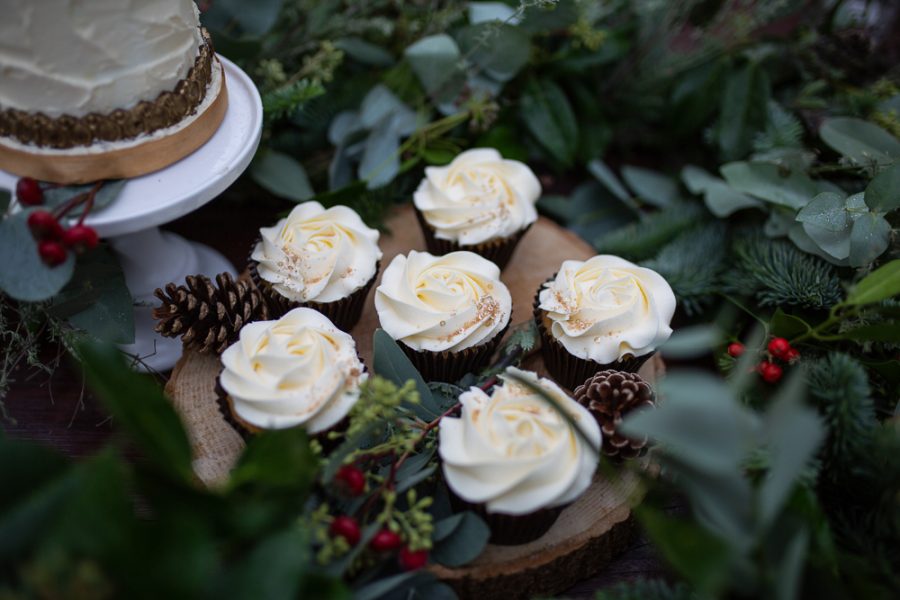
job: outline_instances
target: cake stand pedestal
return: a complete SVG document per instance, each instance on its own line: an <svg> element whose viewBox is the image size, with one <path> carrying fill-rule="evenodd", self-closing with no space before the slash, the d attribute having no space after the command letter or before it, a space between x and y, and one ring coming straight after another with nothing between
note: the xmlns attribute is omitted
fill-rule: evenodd
<svg viewBox="0 0 900 600"><path fill-rule="evenodd" d="M135 303L135 342L120 348L138 359L139 369L164 371L172 368L182 354L182 341L162 337L155 333L151 310L157 302L153 294L155 289L169 282L180 282L188 275L200 274L213 275L223 272L235 273L235 269L224 256L210 248L172 233L159 230L159 226L188 214L217 197L247 168L258 146L262 129L262 107L259 94L249 77L232 62L219 56L224 69L228 98L227 112L215 134L200 148L180 161L161 170L128 180L119 197L109 206L88 217L85 222L108 240L120 258L126 281ZM0 187L15 189L16 177L0 170Z"/></svg>

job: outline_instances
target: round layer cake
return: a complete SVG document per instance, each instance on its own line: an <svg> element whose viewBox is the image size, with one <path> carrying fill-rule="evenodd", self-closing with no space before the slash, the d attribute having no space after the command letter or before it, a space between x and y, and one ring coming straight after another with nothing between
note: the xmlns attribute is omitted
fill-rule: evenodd
<svg viewBox="0 0 900 600"><path fill-rule="evenodd" d="M202 145L213 134L223 118L227 104L221 67L217 62L209 39L200 26L197 6L190 0L40 0L7 0L0 27L0 168L17 174L64 183L84 182L107 178L130 177L157 170L179 160Z"/></svg>

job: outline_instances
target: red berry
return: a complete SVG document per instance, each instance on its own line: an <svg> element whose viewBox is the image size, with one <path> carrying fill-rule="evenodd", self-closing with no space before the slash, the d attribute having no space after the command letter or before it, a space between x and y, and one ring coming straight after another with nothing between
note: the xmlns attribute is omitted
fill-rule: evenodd
<svg viewBox="0 0 900 600"><path fill-rule="evenodd" d="M330 531L331 535L335 537L342 537L348 542L350 546L355 546L359 541L361 536L361 532L357 521L351 517L347 516L338 516L331 522Z"/></svg>
<svg viewBox="0 0 900 600"><path fill-rule="evenodd" d="M378 552L390 552L402 546L403 541L400 535L388 529L383 529L375 534L370 543L371 548Z"/></svg>
<svg viewBox="0 0 900 600"><path fill-rule="evenodd" d="M93 249L98 245L99 239L95 230L89 226L81 225L76 225L63 232L62 239L63 243L77 253L80 253L87 249Z"/></svg>
<svg viewBox="0 0 900 600"><path fill-rule="evenodd" d="M425 566L428 560L428 550L411 551L407 546L400 551L398 558L401 568L406 571L412 571L417 570Z"/></svg>
<svg viewBox="0 0 900 600"><path fill-rule="evenodd" d="M799 351L792 347L784 354L783 360L789 363L792 363L799 359L800 355Z"/></svg>
<svg viewBox="0 0 900 600"><path fill-rule="evenodd" d="M25 177L18 180L16 186L16 196L18 200L22 205L31 206L39 205L43 203L43 192L39 184L35 179L29 177Z"/></svg>
<svg viewBox="0 0 900 600"><path fill-rule="evenodd" d="M335 480L339 486L344 491L351 496L359 496L365 491L366 483L365 474L357 467L350 465L345 465L338 470L335 476Z"/></svg>
<svg viewBox="0 0 900 600"><path fill-rule="evenodd" d="M758 367L759 372L764 381L771 384L777 383L781 378L783 374L783 370L780 366L765 360Z"/></svg>
<svg viewBox="0 0 900 600"><path fill-rule="evenodd" d="M67 255L66 249L62 244L57 241L49 240L41 240L38 245L38 251L41 258L44 263L51 267L55 267L65 262Z"/></svg>
<svg viewBox="0 0 900 600"><path fill-rule="evenodd" d="M791 348L789 343L784 337L775 337L769 342L768 347L769 353L777 358L784 359L786 354Z"/></svg>
<svg viewBox="0 0 900 600"><path fill-rule="evenodd" d="M727 353L731 356L735 358L739 357L744 353L745 349L744 345L738 342L734 342L729 344L727 348Z"/></svg>
<svg viewBox="0 0 900 600"><path fill-rule="evenodd" d="M27 223L34 237L39 240L61 240L63 233L63 229L58 220L50 212L42 210L38 210L33 212L28 216Z"/></svg>

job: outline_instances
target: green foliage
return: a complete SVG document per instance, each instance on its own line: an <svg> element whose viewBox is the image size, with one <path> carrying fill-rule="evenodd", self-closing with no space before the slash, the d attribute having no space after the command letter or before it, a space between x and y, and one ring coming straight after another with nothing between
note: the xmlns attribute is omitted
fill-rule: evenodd
<svg viewBox="0 0 900 600"><path fill-rule="evenodd" d="M735 259L734 270L728 274L729 287L737 293L755 296L761 306L793 306L809 309L827 309L839 302L842 296L841 286L833 267L821 260L803 253L787 241L769 239L757 232L740 232L735 234L733 249Z"/></svg>
<svg viewBox="0 0 900 600"><path fill-rule="evenodd" d="M810 394L817 404L829 427L828 458L838 468L852 467L854 461L871 442L871 437L876 425L874 407L870 392L868 377L862 365L855 359L844 353L834 352L809 363L807 377Z"/></svg>
<svg viewBox="0 0 900 600"><path fill-rule="evenodd" d="M764 131L758 132L754 140L753 145L755 152L764 152L780 148L787 148L798 147L802 145L804 130L799 119L775 101L768 101L766 120Z"/></svg>
<svg viewBox="0 0 900 600"><path fill-rule="evenodd" d="M724 266L726 254L722 250L727 247L726 228L723 223L713 222L687 230L665 246L654 258L643 262L642 266L650 268L661 274L672 287L681 306L687 315L697 315L711 302L713 295L720 289L719 276Z"/></svg>
<svg viewBox="0 0 900 600"><path fill-rule="evenodd" d="M644 214L640 221L620 228L594 242L598 252L618 255L631 260L643 260L652 257L666 244L695 224L697 220L702 214L702 209L694 203L675 203L658 212Z"/></svg>
<svg viewBox="0 0 900 600"><path fill-rule="evenodd" d="M70 280L74 271L75 257L70 253L62 264L52 268L43 263L38 253L37 244L33 238L27 224L27 217L34 209L23 210L0 221L0 256L3 256L4 268L0 270L0 291L13 299L31 302L37 302L49 299L60 291Z"/></svg>
<svg viewBox="0 0 900 600"><path fill-rule="evenodd" d="M700 597L683 584L679 583L674 585L662 580L652 579L638 579L628 582L620 583L600 591L595 596L595 600L699 600Z"/></svg>

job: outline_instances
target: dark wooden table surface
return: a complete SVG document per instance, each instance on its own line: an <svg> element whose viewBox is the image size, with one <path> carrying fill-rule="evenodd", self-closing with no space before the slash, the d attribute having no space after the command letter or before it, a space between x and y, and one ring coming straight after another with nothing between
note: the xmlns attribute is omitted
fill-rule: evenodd
<svg viewBox="0 0 900 600"><path fill-rule="evenodd" d="M49 445L74 458L89 456L103 447L113 432L113 425L99 404L85 387L77 364L64 361L51 377L42 372L22 368L15 373L10 393L5 400L9 420L1 425L9 437L31 440ZM217 199L191 214L169 224L164 228L209 245L220 251L240 269L245 265L249 249L260 226L268 226L275 222L279 213L289 210L291 205L270 196L242 179ZM596 576L573 587L566 595L573 598L593 597L596 591L620 582L642 577L649 578L668 577L655 550L640 533L631 546ZM159 374L161 384L168 374Z"/></svg>

